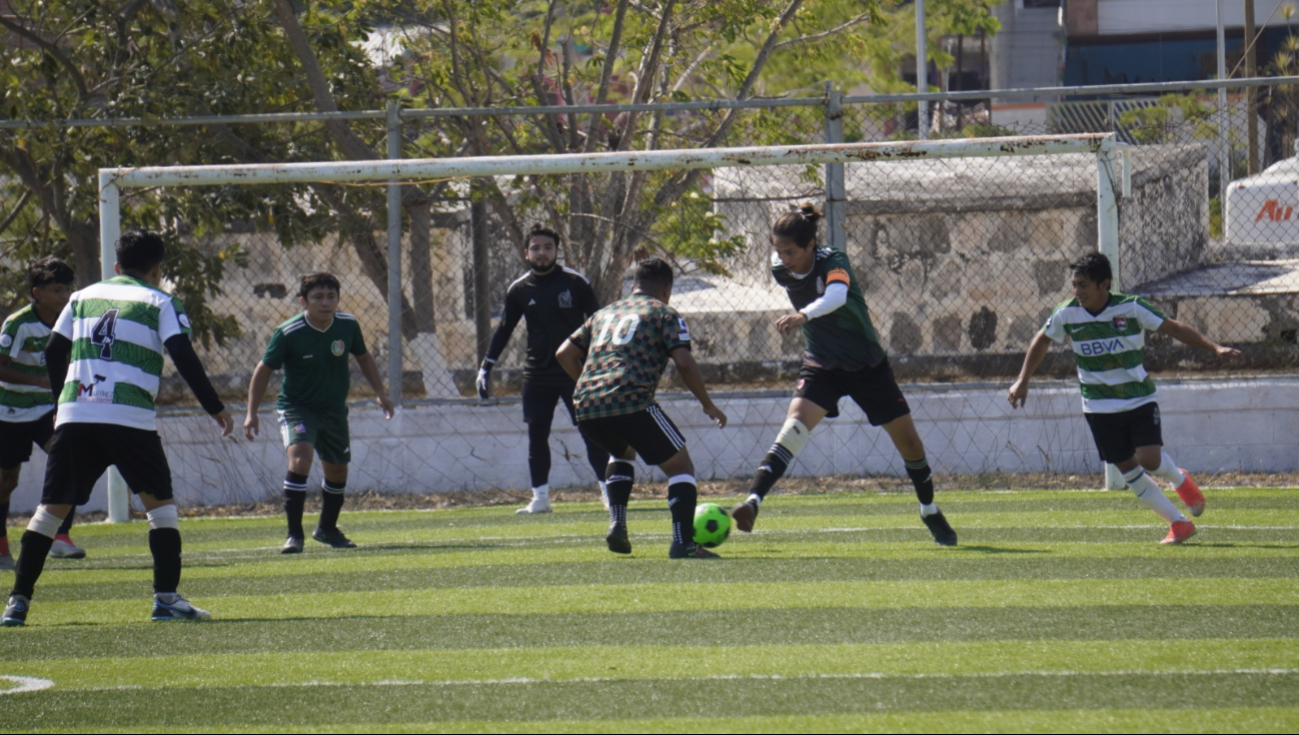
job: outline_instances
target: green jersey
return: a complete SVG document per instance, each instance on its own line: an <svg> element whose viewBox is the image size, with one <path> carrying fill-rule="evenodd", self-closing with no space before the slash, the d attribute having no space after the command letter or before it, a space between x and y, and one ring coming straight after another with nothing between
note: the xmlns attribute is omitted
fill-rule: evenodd
<svg viewBox="0 0 1299 735"><path fill-rule="evenodd" d="M795 310L801 310L824 295L830 283L845 283L848 288L847 300L843 306L825 315L809 320L802 328L805 343L804 362L816 367L854 371L879 365L886 357L872 322L859 284L852 271L846 253L828 248L817 248L813 268L806 274L796 274L782 264L776 254L772 255L772 274L778 284L785 288Z"/></svg>
<svg viewBox="0 0 1299 735"><path fill-rule="evenodd" d="M323 330L315 328L303 313L279 325L273 333L261 362L274 371L283 368L284 374L277 402L278 409L294 406L306 407L323 416L347 414L346 402L350 389L350 374L349 355L365 355L367 350L359 324L353 315L337 311L330 325Z"/></svg>
<svg viewBox="0 0 1299 735"><path fill-rule="evenodd" d="M8 316L0 330L0 356L10 358L9 368L28 376L37 377L47 375L44 354L52 329L40 321L33 305L29 305ZM33 385L0 381L0 421L17 423L33 421L43 416L54 408L54 398L51 390Z"/></svg>
<svg viewBox="0 0 1299 735"><path fill-rule="evenodd" d="M595 313L568 340L587 353L585 363L574 393L575 412L578 421L637 413L651 405L670 353L677 348L690 348L690 335L685 321L675 309L645 294L634 294Z"/></svg>
<svg viewBox="0 0 1299 735"><path fill-rule="evenodd" d="M1145 344L1144 332L1158 330L1166 317L1141 297L1112 292L1107 305L1097 314L1092 314L1080 305L1076 297L1058 305L1043 327L1043 332L1054 341L1062 342L1066 335L1070 338L1079 376L1084 413L1114 413L1133 409L1156 400L1154 384L1144 368Z"/></svg>

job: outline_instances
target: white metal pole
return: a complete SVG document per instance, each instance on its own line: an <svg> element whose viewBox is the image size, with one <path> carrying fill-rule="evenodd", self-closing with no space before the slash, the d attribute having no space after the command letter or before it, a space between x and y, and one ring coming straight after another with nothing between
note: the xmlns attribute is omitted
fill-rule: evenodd
<svg viewBox="0 0 1299 735"><path fill-rule="evenodd" d="M101 279L108 279L115 276L115 244L121 233L120 204L120 191L111 173L101 169L99 176L99 187L101 255ZM128 522L130 517L129 488L116 467L110 467L107 474L107 506L108 522L113 523Z"/></svg>
<svg viewBox="0 0 1299 735"><path fill-rule="evenodd" d="M845 210L845 169L843 163L830 163L825 165L825 189L826 193L825 212L827 219L827 239L830 248L846 252ZM842 93L831 88L827 82L825 133L826 143L842 143L844 139L843 120Z"/></svg>
<svg viewBox="0 0 1299 735"><path fill-rule="evenodd" d="M1119 236L1118 203L1114 186L1114 177L1117 172L1117 155L1112 139L1105 141L1096 155L1097 167L1097 206L1098 228L1098 250L1109 258L1113 269L1112 289L1118 291L1121 287L1121 258ZM1124 488L1126 484L1117 467L1108 463L1103 463L1105 478L1105 489L1116 490Z"/></svg>
<svg viewBox="0 0 1299 735"><path fill-rule="evenodd" d="M401 210L401 183L394 181L388 184L387 192L388 280L389 337L388 342L388 365L389 395L394 407L401 405L401 386L403 370L402 305L401 237L402 233ZM398 102L389 102L387 106L387 150L389 159L399 159L401 155L401 123Z"/></svg>
<svg viewBox="0 0 1299 735"><path fill-rule="evenodd" d="M916 30L916 77L917 93L928 93L927 66L927 47L924 0L915 0ZM918 103L918 137L922 140L928 140L928 132L929 102L921 99Z"/></svg>
<svg viewBox="0 0 1299 735"><path fill-rule="evenodd" d="M1219 155L1219 204L1221 211L1225 213L1226 194L1230 178L1230 156L1227 133L1230 122L1230 116L1227 104L1227 91L1225 86L1227 79L1225 44L1225 24L1223 6L1223 0L1216 1L1217 20L1217 78L1224 86L1218 87L1218 106L1219 110L1218 133Z"/></svg>

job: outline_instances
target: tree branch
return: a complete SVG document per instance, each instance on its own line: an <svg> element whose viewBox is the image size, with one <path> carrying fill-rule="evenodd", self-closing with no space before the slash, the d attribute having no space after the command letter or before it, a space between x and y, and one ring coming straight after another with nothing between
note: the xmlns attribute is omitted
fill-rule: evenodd
<svg viewBox="0 0 1299 735"><path fill-rule="evenodd" d="M782 51L798 45L815 42L835 35L849 28L872 19L872 13L864 13L834 28L821 32L800 37L776 44L771 51L775 52Z"/></svg>
<svg viewBox="0 0 1299 735"><path fill-rule="evenodd" d="M89 97L89 91L85 79L77 67L60 48L37 35L21 25L11 21L3 15L0 15L0 27L3 27L35 44L58 62L71 77L78 91L78 98L77 107L82 106Z"/></svg>
<svg viewBox="0 0 1299 735"><path fill-rule="evenodd" d="M620 0L616 10L613 30L602 71L601 80L595 103L602 104L606 102L613 69L619 53L623 31L623 25L629 0ZM587 135L584 147L584 152L592 152L596 143L595 128L604 118L599 114L591 114L587 130Z"/></svg>

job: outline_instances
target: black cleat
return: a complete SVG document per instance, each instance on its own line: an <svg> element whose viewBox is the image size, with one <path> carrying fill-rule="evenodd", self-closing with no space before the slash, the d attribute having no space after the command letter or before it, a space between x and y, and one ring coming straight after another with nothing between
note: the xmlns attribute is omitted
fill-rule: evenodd
<svg viewBox="0 0 1299 735"><path fill-rule="evenodd" d="M611 552L621 554L630 554L632 551L632 546L629 539L627 526L622 524L611 523L606 538L607 545Z"/></svg>
<svg viewBox="0 0 1299 735"><path fill-rule="evenodd" d="M957 535L941 511L927 516L921 516L922 520L928 528L933 536L936 544L942 546L957 546Z"/></svg>
<svg viewBox="0 0 1299 735"><path fill-rule="evenodd" d="M30 605L30 600L26 596L14 594L10 596L7 605L4 610L2 619L0 617L0 626L7 627L17 627L25 625Z"/></svg>
<svg viewBox="0 0 1299 735"><path fill-rule="evenodd" d="M342 531L336 528L327 530L318 527L313 531L312 538L316 541L327 544L336 549L345 549L356 548L356 544L347 538Z"/></svg>
<svg viewBox="0 0 1299 735"><path fill-rule="evenodd" d="M300 537L289 535L281 548L281 554L298 554L303 552L304 539Z"/></svg>
<svg viewBox="0 0 1299 735"><path fill-rule="evenodd" d="M752 533L759 509L757 504L751 501L746 501L735 506L731 511L731 517L734 523L735 528L745 533Z"/></svg>
<svg viewBox="0 0 1299 735"><path fill-rule="evenodd" d="M669 558L674 559L717 559L721 557L717 554L692 541L687 544L672 543L669 550Z"/></svg>

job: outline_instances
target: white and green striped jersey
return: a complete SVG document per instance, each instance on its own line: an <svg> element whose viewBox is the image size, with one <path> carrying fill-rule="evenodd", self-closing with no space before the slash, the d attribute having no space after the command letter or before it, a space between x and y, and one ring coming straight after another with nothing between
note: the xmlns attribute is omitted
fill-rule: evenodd
<svg viewBox="0 0 1299 735"><path fill-rule="evenodd" d="M1066 336L1070 337L1079 375L1084 413L1114 413L1130 410L1155 400L1155 384L1144 369L1145 345L1145 330L1156 331L1167 317L1140 297L1111 292L1109 302L1099 314L1092 315L1074 298L1059 305L1048 319L1042 331L1055 342L1062 342Z"/></svg>
<svg viewBox="0 0 1299 735"><path fill-rule="evenodd" d="M75 293L55 324L54 331L72 341L69 371L58 400L57 427L67 423L106 423L153 431L156 427L154 403L163 366L164 342L173 336L190 333L190 323L179 300L144 281L128 276L119 276L101 282Z"/></svg>
<svg viewBox="0 0 1299 735"><path fill-rule="evenodd" d="M0 356L10 358L9 368L30 376L46 376L46 370L44 354L51 332L50 328L40 321L33 306L29 305L8 316L0 330ZM54 397L49 389L31 385L0 381L0 421L15 423L33 421L41 417L54 408Z"/></svg>

